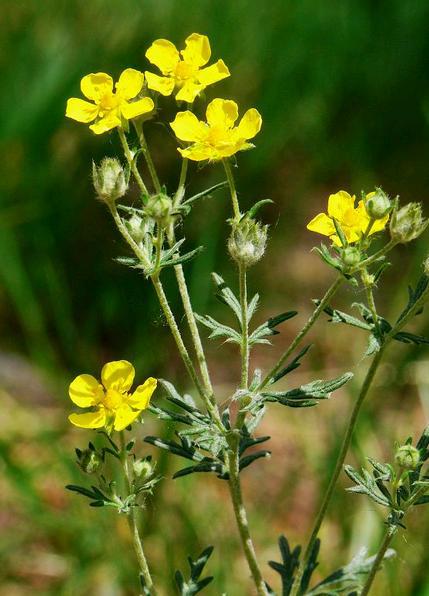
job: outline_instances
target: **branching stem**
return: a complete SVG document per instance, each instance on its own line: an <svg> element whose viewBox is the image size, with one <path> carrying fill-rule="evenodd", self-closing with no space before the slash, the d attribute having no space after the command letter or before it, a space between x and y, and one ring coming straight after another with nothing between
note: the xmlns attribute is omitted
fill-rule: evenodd
<svg viewBox="0 0 429 596"><path fill-rule="evenodd" d="M131 153L126 136L122 128L117 128L118 132L121 143L124 151L125 157L137 183L141 191L144 195L148 195L148 191L146 186L141 176L137 167L136 161Z"/></svg>
<svg viewBox="0 0 429 596"><path fill-rule="evenodd" d="M397 530L397 526L390 525L386 532L375 559L367 578L366 582L362 590L361 596L367 596L369 593L371 588L377 572L382 562L388 548Z"/></svg>

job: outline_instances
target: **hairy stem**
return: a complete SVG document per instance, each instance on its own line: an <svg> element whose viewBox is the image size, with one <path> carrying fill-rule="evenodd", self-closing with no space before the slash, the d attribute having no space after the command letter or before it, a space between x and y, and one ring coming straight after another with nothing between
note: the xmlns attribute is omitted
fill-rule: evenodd
<svg viewBox="0 0 429 596"><path fill-rule="evenodd" d="M270 383L272 380L280 371L285 362L310 330L330 301L344 280L343 276L339 275L327 291L305 325L296 336L286 351L282 355L274 366L265 377L258 388L260 390Z"/></svg>
<svg viewBox="0 0 429 596"><path fill-rule="evenodd" d="M250 349L249 351L248 321L247 286L246 267L240 263L239 268L239 288L241 312L241 328L242 332L241 351L241 389L248 389L249 363Z"/></svg>
<svg viewBox="0 0 429 596"><path fill-rule="evenodd" d="M143 194L148 195L148 191L146 186L138 170L137 165L131 152L127 141L126 136L122 128L117 128L118 132L121 143L124 151L125 157L129 166L140 189Z"/></svg>
<svg viewBox="0 0 429 596"><path fill-rule="evenodd" d="M239 475L239 435L237 430L237 436L235 442L230 453L229 462L229 486L233 508L244 554L246 558L250 572L254 581L258 596L269 596L259 568L253 543L250 534L246 511L244 506Z"/></svg>
<svg viewBox="0 0 429 596"><path fill-rule="evenodd" d="M394 338L395 335L403 328L422 306L427 299L429 291L429 286L421 296L403 317L399 319L390 331L385 337L384 341L373 359L365 378L360 391L347 426L340 451L337 458L336 464L311 532L310 538L306 547L302 561L295 578L291 593L291 596L296 596L299 592L301 582L304 571L316 540L334 491L335 486L343 466L351 441L361 407L368 393L386 348Z"/></svg>
<svg viewBox="0 0 429 596"><path fill-rule="evenodd" d="M234 217L237 222L241 217L240 209L239 206L237 193L233 176L230 163L226 158L222 160L224 167L225 171L230 190L231 197Z"/></svg>
<svg viewBox="0 0 429 596"><path fill-rule="evenodd" d="M140 570L145 582L147 588L153 595L157 594L155 590L140 536L138 518L138 508L132 506L128 515L128 520L132 537L135 552ZM132 479L132 473L129 467L128 456L125 446L125 440L124 431L121 431L120 435L121 451L121 461L124 473L124 478L127 491L129 496L131 494L133 477Z"/></svg>
<svg viewBox="0 0 429 596"><path fill-rule="evenodd" d="M397 527L390 525L386 532L368 576L365 584L361 592L361 596L367 596L369 593L373 583L374 579L379 568L382 563L383 559L388 548L397 530Z"/></svg>
<svg viewBox="0 0 429 596"><path fill-rule="evenodd" d="M146 161L155 191L158 195L161 191L161 186L157 172L151 155L143 129L143 124L141 121L135 123L135 127L143 154Z"/></svg>

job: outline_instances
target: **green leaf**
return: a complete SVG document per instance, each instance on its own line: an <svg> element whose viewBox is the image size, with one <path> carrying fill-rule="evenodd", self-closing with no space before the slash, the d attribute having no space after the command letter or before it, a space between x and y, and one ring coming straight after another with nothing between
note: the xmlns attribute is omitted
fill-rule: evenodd
<svg viewBox="0 0 429 596"><path fill-rule="evenodd" d="M278 541L282 562L270 561L268 563L270 567L280 575L282 584L282 596L289 596L292 586L295 573L298 568L301 550L301 546L297 546L291 551L288 541L284 535L281 535Z"/></svg>
<svg viewBox="0 0 429 596"><path fill-rule="evenodd" d="M270 401L275 401L284 405L299 407L307 407L315 404L314 400L328 399L333 391L337 390L346 383L353 377L353 373L348 372L332 380L317 380L301 386L298 388L283 392L264 392L262 395Z"/></svg>
<svg viewBox="0 0 429 596"><path fill-rule="evenodd" d="M363 469L361 476L351 465L345 465L344 469L348 477L357 485L346 489L347 491L361 494L365 494L378 504L390 508L391 504L391 497L389 498L382 493L380 491L375 480L367 470Z"/></svg>
<svg viewBox="0 0 429 596"><path fill-rule="evenodd" d="M163 268L167 266L175 266L189 261L195 257L205 249L201 246L197 248L184 254L170 259L166 261L161 260L161 265Z"/></svg>
<svg viewBox="0 0 429 596"><path fill-rule="evenodd" d="M193 203L199 199L206 197L208 197L214 192L219 189L224 188L228 185L227 181L223 181L215 185L192 196L183 202L182 205L189 205Z"/></svg>
<svg viewBox="0 0 429 596"><path fill-rule="evenodd" d="M215 273L212 273L212 277L217 289L216 296L220 301L230 307L234 313L241 324L241 307L239 302L230 288L226 284L222 277Z"/></svg>
<svg viewBox="0 0 429 596"><path fill-rule="evenodd" d="M202 324L206 327L211 330L211 334L209 336L210 339L225 337L227 340L227 342L231 342L241 344L241 337L239 333L230 327L219 322L215 320L215 319L208 315L201 316L196 313L194 313L196 320Z"/></svg>
<svg viewBox="0 0 429 596"><path fill-rule="evenodd" d="M244 218L254 218L254 217L261 208L265 205L269 204L273 204L273 201L269 199L265 199L259 201L252 206L243 217Z"/></svg>
<svg viewBox="0 0 429 596"><path fill-rule="evenodd" d="M417 283L415 291L410 286L408 289L409 296L407 305L398 318L396 323L399 323L422 297L426 291L428 287L429 283L429 279L426 275L422 275Z"/></svg>
<svg viewBox="0 0 429 596"><path fill-rule="evenodd" d="M195 561L188 557L188 561L190 568L190 577L186 581L184 576L180 571L176 571L175 576L175 580L181 596L193 596L201 591L213 580L212 576L201 579L201 575L213 551L213 547L210 546L204 550Z"/></svg>
<svg viewBox="0 0 429 596"><path fill-rule="evenodd" d="M297 368L301 365L301 360L309 350L312 344L309 344L303 348L293 360L282 369L271 379L270 384L273 384Z"/></svg>

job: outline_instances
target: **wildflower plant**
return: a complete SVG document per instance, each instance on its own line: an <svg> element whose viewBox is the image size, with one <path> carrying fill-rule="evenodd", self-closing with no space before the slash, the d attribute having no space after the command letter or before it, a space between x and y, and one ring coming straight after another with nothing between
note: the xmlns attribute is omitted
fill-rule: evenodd
<svg viewBox="0 0 429 596"><path fill-rule="evenodd" d="M400 207L398 197L392 200L380 187L356 197L343 190L330 194L325 211L314 217L306 227L330 240L314 249L335 278L322 297L314 301L313 313L268 372L251 368L251 351L256 344L270 345L280 326L299 314L293 309L274 315L258 326L253 321L261 297L248 289L247 272L264 257L269 230L260 215L267 200L259 200L245 210L238 199L233 170L242 151L254 148L251 142L261 130L262 117L256 108L247 109L239 120L239 108L233 99L213 98L206 106L202 91L231 74L221 59L207 67L212 53L207 37L194 33L187 38L181 51L169 40L157 39L148 49L145 56L162 74L125 69L114 88L111 76L101 73L85 75L80 88L89 101L73 98L67 102L66 116L89 125L95 135L117 130L123 151L122 157L108 157L93 166L94 188L99 199L104 202L130 254L118 257L118 262L141 271L153 287L193 388L191 396L164 379L149 378L133 391L134 367L125 360L107 363L101 371L101 381L88 374L79 375L70 385L70 399L86 412L70 414L71 424L98 432L102 446L90 442L87 449L76 449L78 466L95 481L89 486L68 486L88 499L93 507L109 506L128 516L139 567L142 593L155 595L156 589L140 536L138 516L158 481L154 462L141 452L144 444L136 439L143 416L155 416L174 427L174 437L145 436L144 441L185 461L175 478L195 473L213 474L228 486L240 541L257 595L280 593L284 595L367 593L383 559L392 555L386 542L375 557L362 553L320 582L313 581L313 573L323 549L318 536L346 458L358 416L390 343L423 345L429 340L406 329L408 324L421 312L429 294L429 272L426 267L395 320L389 320L378 311L374 294L388 265L387 254L398 244L409 242L422 234L427 225L419 204L413 203ZM258 436L257 428L269 406L300 408L319 407L354 376L348 369L335 378L317 378L295 387L292 374L303 363L310 346L304 339L317 320L326 315L327 324L352 326L367 336L368 369L347 424L335 467L305 546L292 549L286 537L280 537L281 562L268 563L280 576L281 588L269 586L252 538L241 485L241 472L269 455L268 436ZM237 272L237 283L231 288L217 272L212 274L214 291L231 316L220 321L207 313L194 313L183 264L199 255L201 247L188 247L185 235L187 217L203 197L228 187L231 203L227 249ZM414 449L409 443L397 451L395 468L371 461L376 475L360 474L347 465L346 472L357 485L353 492L362 492L389 510L388 526L397 528L410 507L427 501L426 488L428 479L421 469L427 455L427 432ZM168 124L177 141L177 155L181 164L177 188L173 191L161 182L145 134L147 119L164 122L164 102L178 102L177 113ZM230 395L219 395L212 382L203 341L204 337L236 345L238 369L236 386ZM196 195L186 195L190 161L223 170L225 179ZM191 578L176 572L176 585L181 594L195 594L204 589L212 577L200 578L212 550L210 546L195 561L190 557ZM191 340L185 340L182 327L172 310L162 280L167 267L174 272ZM352 303L350 313L335 308L334 297L344 286L364 300ZM138 185L140 203L132 205L125 203L130 183ZM124 476L120 486L111 473L110 460L117 463ZM148 180L140 173L140 160L146 161Z"/></svg>

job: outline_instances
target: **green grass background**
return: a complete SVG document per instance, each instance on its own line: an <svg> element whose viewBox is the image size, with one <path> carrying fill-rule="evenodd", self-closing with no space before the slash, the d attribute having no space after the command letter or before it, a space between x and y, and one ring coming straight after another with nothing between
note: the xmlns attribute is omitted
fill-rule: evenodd
<svg viewBox="0 0 429 596"><path fill-rule="evenodd" d="M3 0L1 9L0 182L0 384L1 423L0 596L136 594L134 561L124 520L109 511L90 510L77 496L65 494L63 485L80 477L73 461L73 447L85 445L87 434L69 428L67 384L76 373L97 371L105 360L127 358L135 362L139 376L152 374L174 380L182 391L190 388L182 366L176 355L150 285L137 272L116 264L114 257L127 254L102 205L94 200L90 177L91 161L120 151L115 135L93 136L87 128L64 118L66 98L78 95L80 78L88 72L105 71L117 76L125 67L148 68L143 53L153 39L163 36L179 44L193 31L209 35L215 59L222 56L234 76L207 90L207 97L234 98L243 109L258 107L265 121L254 150L240 156L237 178L243 207L267 197L276 202L263 212L272 234L267 257L251 274L252 289L264 295L258 319L295 307L302 317L286 325L274 348L256 350L253 365L267 369L331 280L331 274L310 250L318 239L304 229L308 219L324 208L328 194L342 188L358 193L380 184L389 194L427 203L429 180L429 5L424 0L273 0L263 3L240 0L109 0ZM317 504L317 495L327 480L356 388L368 362L361 359L365 338L319 323L316 346L293 382L352 369L357 377L352 389L311 411L270 411L261 430L272 435L272 460L256 464L242 475L257 546L266 576L274 586L277 581L264 562L277 558L276 537L285 532L293 543L303 539ZM209 543L216 546L209 568L216 578L206 594L251 594L248 573L238 546L225 487L215 479L192 477L172 482L171 475L180 463L157 453L165 480L154 497L145 522L145 536L155 575L166 594L173 594L172 571ZM359 425L349 461L362 462L364 454L388 458L394 441L421 432L427 420L429 375L427 352L396 345L380 374ZM204 244L205 252L186 267L196 311L228 316L213 300L209 274L214 269L236 283L225 249L229 204L226 192L197 205L184 229L189 248ZM339 487L323 531L322 575L350 559L364 544L374 550L382 533L381 512L359 497L348 495ZM377 581L377 594L429 594L427 535L429 516L422 508L410 519L408 531L396 539L397 558ZM427 235L412 245L398 248L392 256L392 265L376 297L384 314L397 312L406 295L406 284L417 276L427 252ZM177 183L178 163L174 140L158 125L148 124L148 134L160 173L171 192ZM237 354L230 348L211 343L208 352L220 398L226 398L237 381ZM189 191L198 190L223 179L221 168L192 168ZM183 320L172 278L166 274L166 286L179 319ZM346 290L337 301L343 307L357 298ZM149 419L143 433L167 431ZM428 331L427 317L420 319L419 331Z"/></svg>

